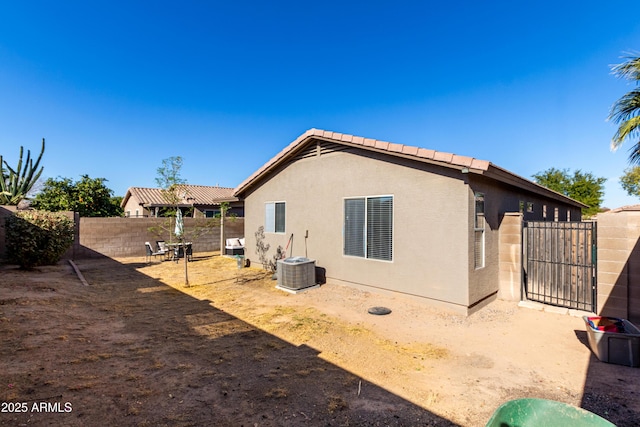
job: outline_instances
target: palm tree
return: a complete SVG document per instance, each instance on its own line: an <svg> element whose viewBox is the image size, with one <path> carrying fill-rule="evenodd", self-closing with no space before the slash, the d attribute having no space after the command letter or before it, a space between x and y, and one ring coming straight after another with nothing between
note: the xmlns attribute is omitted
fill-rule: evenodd
<svg viewBox="0 0 640 427"><path fill-rule="evenodd" d="M609 119L619 125L618 129L613 138L611 143L611 147L614 151L619 148L622 143L629 139L634 140L635 144L630 150L629 158L629 162L633 164L640 164L640 86L627 93L614 103L609 114ZM612 67L612 73L618 77L626 79L636 83L637 87L640 83L640 56L629 56L625 62Z"/></svg>

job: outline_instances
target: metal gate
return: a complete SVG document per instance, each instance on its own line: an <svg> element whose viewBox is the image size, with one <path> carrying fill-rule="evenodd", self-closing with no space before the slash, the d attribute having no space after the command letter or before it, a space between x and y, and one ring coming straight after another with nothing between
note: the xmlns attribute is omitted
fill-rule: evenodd
<svg viewBox="0 0 640 427"><path fill-rule="evenodd" d="M523 275L523 293L527 299L547 304L592 312L596 312L596 222L561 222L523 221Z"/></svg>

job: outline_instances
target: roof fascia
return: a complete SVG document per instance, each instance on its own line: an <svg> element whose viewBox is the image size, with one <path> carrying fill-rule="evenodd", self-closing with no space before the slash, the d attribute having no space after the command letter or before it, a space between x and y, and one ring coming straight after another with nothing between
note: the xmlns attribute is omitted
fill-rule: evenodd
<svg viewBox="0 0 640 427"><path fill-rule="evenodd" d="M519 176L505 169L490 163L489 169L483 174L486 176L504 183L528 190L534 193L555 199L575 206L581 208L588 208L588 206L583 203L529 180Z"/></svg>
<svg viewBox="0 0 640 427"><path fill-rule="evenodd" d="M465 170L475 173L483 173L484 170L436 160L403 153L399 151L391 151L387 149L378 148L374 146L360 144L338 139L315 134L311 134L302 139L292 148L285 152L279 153L276 157L280 156L265 168L247 182L241 185L234 193L235 196L239 197L253 187L267 175L294 156L312 141L325 141L359 149L391 156L403 158L423 163L430 164L461 171Z"/></svg>

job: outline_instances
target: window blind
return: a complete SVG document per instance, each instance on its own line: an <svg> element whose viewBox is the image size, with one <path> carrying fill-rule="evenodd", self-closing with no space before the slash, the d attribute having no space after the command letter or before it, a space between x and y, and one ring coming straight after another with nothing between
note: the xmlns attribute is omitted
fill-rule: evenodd
<svg viewBox="0 0 640 427"><path fill-rule="evenodd" d="M364 251L365 245L364 239L365 221L365 198L359 199L346 199L344 206L344 255L364 257L365 255Z"/></svg>
<svg viewBox="0 0 640 427"><path fill-rule="evenodd" d="M393 201L392 197L373 197L367 199L367 258L386 260L392 260L392 245Z"/></svg>
<svg viewBox="0 0 640 427"><path fill-rule="evenodd" d="M344 204L344 254L348 255L389 261L393 259L393 196L376 197L345 199Z"/></svg>
<svg viewBox="0 0 640 427"><path fill-rule="evenodd" d="M279 203L275 203L275 233L285 233L285 205L284 201Z"/></svg>

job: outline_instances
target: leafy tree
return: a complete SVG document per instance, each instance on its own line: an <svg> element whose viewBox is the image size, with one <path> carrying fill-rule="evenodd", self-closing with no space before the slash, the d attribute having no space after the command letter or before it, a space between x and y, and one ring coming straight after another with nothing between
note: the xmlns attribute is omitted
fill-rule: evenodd
<svg viewBox="0 0 640 427"><path fill-rule="evenodd" d="M612 150L615 150L627 140L631 140L635 145L630 149L629 162L633 164L640 164L640 89L638 86L640 83L640 57L636 56L628 56L625 62L612 67L612 73L618 77L635 82L636 88L630 91L617 100L612 107L608 118L619 125L611 143Z"/></svg>
<svg viewBox="0 0 640 427"><path fill-rule="evenodd" d="M35 208L54 212L61 211L71 211L78 212L81 217L109 217L122 215L122 209L118 202L118 198L113 198L113 191L105 186L106 178L91 178L87 175L82 175L81 180L74 182L71 178L46 179L42 189L36 196L32 204Z"/></svg>
<svg viewBox="0 0 640 427"><path fill-rule="evenodd" d="M604 194L604 183L607 178L596 177L590 172L584 173L580 170L574 171L572 175L568 169L559 170L555 168L551 168L533 175L534 180L539 184L564 195L586 204L589 208L583 208L582 213L587 218L594 215L600 211L600 206L603 200Z"/></svg>
<svg viewBox="0 0 640 427"><path fill-rule="evenodd" d="M157 169L156 183L162 190L162 195L166 202L171 205L171 209L164 213L170 217L177 216L179 202L184 198L186 190L185 186L186 180L182 179L180 175L183 162L181 156L175 156L162 160L162 166ZM189 287L188 268L188 261L186 253L186 248L184 245L186 241L186 235L184 231L184 225L182 234L175 234L175 229L170 219L168 233L173 233L178 241L184 247L184 271L185 279L184 286ZM160 231L153 228L150 231Z"/></svg>
<svg viewBox="0 0 640 427"><path fill-rule="evenodd" d="M640 197L640 166L633 166L635 167L630 167L624 170L624 174L620 178L620 183L623 189L631 196Z"/></svg>
<svg viewBox="0 0 640 427"><path fill-rule="evenodd" d="M10 167L0 154L0 205L17 205L24 199L25 199L42 173L43 167L38 168L45 149L45 140L43 137L41 151L34 165L30 150L27 150L27 157L25 162L25 166L23 169L23 146L20 147L19 161L15 169Z"/></svg>
<svg viewBox="0 0 640 427"><path fill-rule="evenodd" d="M181 170L183 163L183 158L178 155L162 160L162 166L157 169L157 176L155 179L157 186L161 189L162 197L171 208L161 208L158 216L171 217L175 217L177 212L177 207L187 194L186 186L187 181L181 177ZM189 214L184 209L183 214Z"/></svg>

